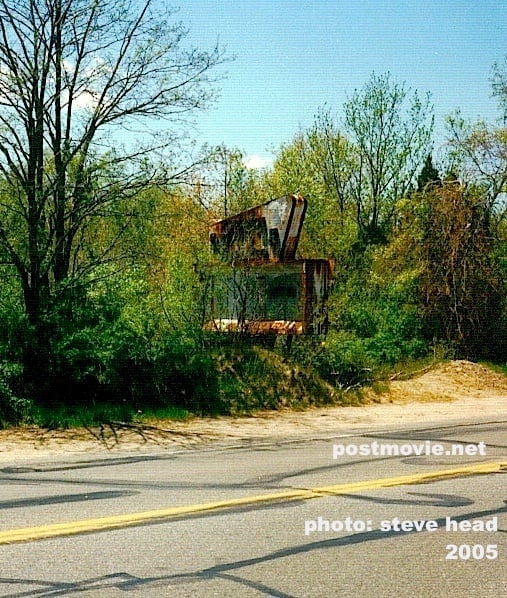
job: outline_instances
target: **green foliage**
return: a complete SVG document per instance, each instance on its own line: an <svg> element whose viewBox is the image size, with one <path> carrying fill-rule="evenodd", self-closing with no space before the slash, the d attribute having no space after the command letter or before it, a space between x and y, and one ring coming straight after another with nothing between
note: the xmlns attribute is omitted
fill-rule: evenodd
<svg viewBox="0 0 507 598"><path fill-rule="evenodd" d="M481 362L481 365L483 365L495 372L505 375L507 375L507 363L501 363L485 362Z"/></svg>
<svg viewBox="0 0 507 598"><path fill-rule="evenodd" d="M348 191L348 186L351 175L353 150L351 145L338 129L329 112L321 111L316 117L314 125L306 131L296 135L291 142L283 145L280 149L272 170L264 176L267 193L270 197L279 197L290 193L299 192L307 199L308 205L300 247L301 252L307 257L319 257L323 255L342 259L357 238L357 229Z"/></svg>
<svg viewBox="0 0 507 598"><path fill-rule="evenodd" d="M223 347L213 352L218 381L218 400L216 405L221 413L238 414L268 409L273 410L290 407L295 408L302 408L314 405L332 404L339 401L340 397L309 368L305 368L292 360L288 361L275 353L254 345L250 347L244 345L233 347Z"/></svg>
<svg viewBox="0 0 507 598"><path fill-rule="evenodd" d="M378 364L385 362L394 363L404 358L415 358L421 355L426 349L426 343L421 337L421 324L418 318L418 307L402 301L397 293L381 290L377 296L365 293L353 299L341 315L343 328L352 332L361 340L365 353L373 363Z"/></svg>
<svg viewBox="0 0 507 598"><path fill-rule="evenodd" d="M134 404L144 411L148 407L150 411L154 409L180 408L186 413L201 415L238 414L261 410L329 403L336 399L331 391L318 377L295 364L287 362L277 354L257 346L243 343L231 343L234 339L224 338L201 339L201 345L196 344L196 339L187 339L181 343L181 337L174 337L158 348L150 360L125 363L118 370L125 386L125 393L130 395L129 403Z"/></svg>
<svg viewBox="0 0 507 598"><path fill-rule="evenodd" d="M419 284L419 268L413 261L410 244L398 243L402 236L398 236L386 246L371 247L353 262L355 265L337 279L329 305L330 321L335 329L344 330L354 335L361 344L371 366L375 368L382 363L394 363L400 360L417 358L427 350L427 342L423 339L420 315Z"/></svg>
<svg viewBox="0 0 507 598"><path fill-rule="evenodd" d="M183 421L191 420L194 415L184 408L171 406L163 407L152 407L148 406L141 410L137 410L133 419L137 422L144 422L149 423L152 421L164 420Z"/></svg>
<svg viewBox="0 0 507 598"><path fill-rule="evenodd" d="M168 257L165 276L166 281L159 290L159 305L162 309L166 326L173 330L199 329L204 323L206 293L210 282L209 267L202 252L196 255L181 252Z"/></svg>
<svg viewBox="0 0 507 598"><path fill-rule="evenodd" d="M227 148L224 144L210 150L204 163L204 167L198 176L195 192L195 199L198 204L206 207L215 218L220 219L264 202L269 198L264 195L260 183L259 170L248 168L245 162L245 156L240 150Z"/></svg>
<svg viewBox="0 0 507 598"><path fill-rule="evenodd" d="M115 425L135 422L140 424L162 419L178 421L184 421L191 418L191 413L181 408L171 407L145 407L144 410L140 410L129 404L100 403L96 405L83 405L61 404L50 408L37 405L32 405L23 418L23 423L48 429L92 428L107 424Z"/></svg>
<svg viewBox="0 0 507 598"><path fill-rule="evenodd" d="M19 396L18 392L20 389L20 380L22 372L22 368L20 364L4 361L0 363L0 428L13 423L19 423L25 419L31 408L31 402L26 399Z"/></svg>
<svg viewBox="0 0 507 598"><path fill-rule="evenodd" d="M28 246L27 185L22 189L10 178L0 181L2 217L0 316L0 425L24 422L51 428L149 420L154 417L188 418L193 415L238 414L264 410L344 403L354 394L341 391L372 383L400 364L412 367L442 355L507 360L507 229L505 210L507 140L505 128L467 122L457 113L448 119L450 146L445 162L466 184L441 180L429 154L433 114L428 96L422 97L385 75L373 77L346 102L341 122L326 108L317 113L313 125L280 148L272 169L257 172L247 169L241 151L221 147L197 159L200 171L178 168L178 163L150 164L142 154L129 158L112 151L100 155L89 147L79 148L59 166L55 157L41 156L39 181L55 181L54 193L38 188L41 220L33 225L40 248ZM335 257L334 281L328 305L329 335L294 338L290 352L281 341L203 332L207 306L212 299L207 227L212 219L299 191L309 202L299 251L306 257ZM494 92L505 108L505 67L495 65ZM57 188L58 168L67 186ZM222 59L213 53L209 67ZM176 186L183 175L189 187ZM199 84L195 98L205 99Z"/></svg>
<svg viewBox="0 0 507 598"><path fill-rule="evenodd" d="M120 405L114 404L103 403L96 405L84 405L62 404L55 405L48 407L37 405L33 405L25 419L25 423L49 429L64 429L84 427L92 427L107 423L122 422L126 423L132 421L135 415L134 409L128 405Z"/></svg>
<svg viewBox="0 0 507 598"><path fill-rule="evenodd" d="M423 222L424 237L421 252L424 268L422 279L422 289L424 300L424 319L427 332L430 336L442 338L455 347L458 355L471 359L486 358L498 353L502 344L505 353L506 339L506 329L502 327L502 315L501 274L492 249L493 237L491 233L491 211L483 194L455 182L446 182L426 195L426 216ZM496 342L492 347L491 338L496 338Z"/></svg>
<svg viewBox="0 0 507 598"><path fill-rule="evenodd" d="M143 347L144 351L136 355L131 351L123 357L121 353L114 360L114 369L118 377L117 390L128 402L142 409L146 406L155 407L179 407L194 413L213 413L216 400L216 377L211 357L199 347L197 337L183 337L177 332L165 338L159 343Z"/></svg>
<svg viewBox="0 0 507 598"><path fill-rule="evenodd" d="M503 126L493 126L482 120L472 121L465 119L459 110L448 117L446 121L449 139L446 169L448 173L453 173L452 179L459 179L465 184L471 187L475 193L481 196L483 204L493 217L489 224L493 225L501 223L506 210L505 195L507 188L507 129L504 122Z"/></svg>
<svg viewBox="0 0 507 598"><path fill-rule="evenodd" d="M297 344L292 358L303 363L308 367L313 367L321 377L340 389L345 389L366 383L371 379L372 363L360 339L352 333L344 331L330 333L325 340L319 339L301 339Z"/></svg>
<svg viewBox="0 0 507 598"><path fill-rule="evenodd" d="M439 172L433 164L432 157L430 153L427 157L423 167L417 179L417 190L420 192L424 191L427 185L438 183L440 180Z"/></svg>
<svg viewBox="0 0 507 598"><path fill-rule="evenodd" d="M2 282L0 289L0 359L4 358L16 361L20 360L22 356L20 351L23 340L23 330L26 326L26 321L23 309L21 294L11 267L0 267L0 278Z"/></svg>
<svg viewBox="0 0 507 598"><path fill-rule="evenodd" d="M365 244L385 242L395 221L397 202L407 196L415 184L421 164L430 151L434 117L429 93L421 99L417 91L411 92L404 83L394 83L389 72L382 75L373 74L363 89L356 90L344 106L345 131L355 150L355 166L352 170L350 192L356 208L357 224Z"/></svg>

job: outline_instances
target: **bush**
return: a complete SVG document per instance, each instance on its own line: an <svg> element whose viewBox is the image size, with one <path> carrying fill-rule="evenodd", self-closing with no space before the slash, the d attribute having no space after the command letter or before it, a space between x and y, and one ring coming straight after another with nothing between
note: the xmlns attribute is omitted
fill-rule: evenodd
<svg viewBox="0 0 507 598"><path fill-rule="evenodd" d="M18 389L22 372L22 366L16 363L4 361L0 363L0 427L4 427L10 424L20 424L27 416L31 407L31 402L19 396Z"/></svg>
<svg viewBox="0 0 507 598"><path fill-rule="evenodd" d="M338 402L339 397L328 384L321 379L310 369L286 359L274 352L256 345L239 345L215 350L214 359L217 372L217 385L218 395L216 404L221 413L235 414L248 413L261 410L277 410L283 408L301 408Z"/></svg>
<svg viewBox="0 0 507 598"><path fill-rule="evenodd" d="M423 208L421 222L422 237L419 250L420 260L424 266L421 277L421 293L424 305L423 315L426 336L444 341L453 348L458 357L468 359L501 359L507 352L507 330L505 318L505 272L502 265L505 254L505 244L497 238L502 236L501 227L497 228L501 221L495 222L497 215L483 189L473 184L467 185L454 180L445 180L439 185L434 187L423 196Z"/></svg>
<svg viewBox="0 0 507 598"><path fill-rule="evenodd" d="M215 366L211 357L202 350L199 341L199 332L194 335L179 333L168 334L163 340L149 344L144 344L137 338L137 350L133 349L133 344L116 353L111 366L116 383L112 385L111 392L117 395L119 400L124 400L142 409L147 405L154 408L171 406L180 407L194 413L208 413L214 410L217 395Z"/></svg>
<svg viewBox="0 0 507 598"><path fill-rule="evenodd" d="M128 405L119 405L107 403L103 403L98 405L67 405L63 404L54 406L50 408L36 405L33 406L26 418L27 423L49 429L66 429L85 426L88 427L96 426L107 423L124 422L131 422L136 414L134 409Z"/></svg>
<svg viewBox="0 0 507 598"><path fill-rule="evenodd" d="M345 331L332 331L324 338L314 338L298 339L291 358L315 369L319 376L341 389L352 387L366 383L371 379L372 362L365 350L364 343L353 333Z"/></svg>
<svg viewBox="0 0 507 598"><path fill-rule="evenodd" d="M422 306L419 294L420 286L419 264L412 264L403 253L404 249L394 244L388 246L370 249L363 257L360 265L350 276L346 275L338 281L330 301L330 319L335 331L330 337L332 352L347 356L354 347L353 357L341 358L343 363L337 369L344 372L344 378L347 382L355 378L361 381L359 374L352 368L347 379L347 363L357 363L359 370L365 367L374 369L382 365L392 365L400 361L418 359L426 355L430 349L428 339L423 337ZM340 351L339 344L343 342L345 346Z"/></svg>

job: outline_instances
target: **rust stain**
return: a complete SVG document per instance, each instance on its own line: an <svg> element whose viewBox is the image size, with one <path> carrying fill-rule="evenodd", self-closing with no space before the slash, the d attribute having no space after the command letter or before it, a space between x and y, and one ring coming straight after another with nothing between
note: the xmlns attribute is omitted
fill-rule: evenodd
<svg viewBox="0 0 507 598"><path fill-rule="evenodd" d="M274 261L285 261L295 259L300 236L306 210L306 200L297 194L272 200L228 218L214 222L210 226L210 240L212 248L217 252L232 260L248 262L252 260L259 259Z"/></svg>
<svg viewBox="0 0 507 598"><path fill-rule="evenodd" d="M231 278L222 282L222 300L210 298L211 313L205 329L226 332L242 332L255 335L262 334L295 335L309 333L324 333L327 329L327 320L325 310L333 268L330 260L324 259L297 260L296 255L307 206L306 200L298 194L272 200L230 217L215 222L210 225L210 243L214 252L233 267ZM238 288L238 278L243 279L244 288Z"/></svg>
<svg viewBox="0 0 507 598"><path fill-rule="evenodd" d="M241 332L253 335L266 334L289 335L299 335L304 333L303 322L299 321L275 320L256 320L240 322L238 319L216 319L205 323L204 330L223 332Z"/></svg>

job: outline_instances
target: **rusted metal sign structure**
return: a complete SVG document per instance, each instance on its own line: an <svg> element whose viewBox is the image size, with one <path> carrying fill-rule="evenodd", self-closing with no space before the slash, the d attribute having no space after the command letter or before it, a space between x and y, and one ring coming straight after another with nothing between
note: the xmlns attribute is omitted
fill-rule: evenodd
<svg viewBox="0 0 507 598"><path fill-rule="evenodd" d="M330 259L295 259L306 210L306 199L297 195L272 200L228 218L213 223L210 227L210 242L213 252L220 257L220 265L215 268L207 311L207 328L219 331L234 331L252 334L268 334L291 335L309 333L325 333L327 329L326 306L332 270Z"/></svg>

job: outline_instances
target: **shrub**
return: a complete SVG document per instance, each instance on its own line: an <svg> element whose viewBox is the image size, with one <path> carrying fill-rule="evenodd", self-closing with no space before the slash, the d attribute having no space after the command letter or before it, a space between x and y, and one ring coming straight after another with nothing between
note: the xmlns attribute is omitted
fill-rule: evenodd
<svg viewBox="0 0 507 598"><path fill-rule="evenodd" d="M4 427L9 424L19 424L26 418L31 406L31 402L19 396L18 392L19 382L22 372L22 366L16 363L4 361L0 363L0 427Z"/></svg>
<svg viewBox="0 0 507 598"><path fill-rule="evenodd" d="M236 414L264 410L275 410L288 407L299 408L336 402L339 397L333 390L310 369L286 359L274 352L255 345L239 345L235 347L228 347L214 351L214 358L217 375L218 400L216 404L222 413Z"/></svg>
<svg viewBox="0 0 507 598"><path fill-rule="evenodd" d="M371 370L372 362L365 350L364 343L353 333L345 331L331 331L325 339L311 338L299 340L293 353L293 359L304 363L308 367L313 367L320 376L338 388L348 388L368 382L371 377Z"/></svg>

